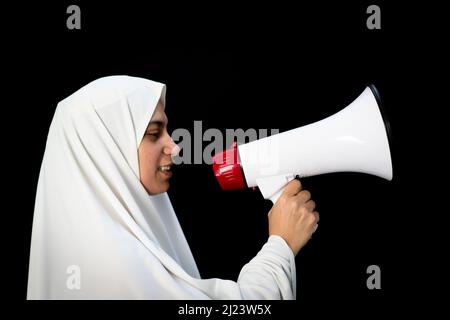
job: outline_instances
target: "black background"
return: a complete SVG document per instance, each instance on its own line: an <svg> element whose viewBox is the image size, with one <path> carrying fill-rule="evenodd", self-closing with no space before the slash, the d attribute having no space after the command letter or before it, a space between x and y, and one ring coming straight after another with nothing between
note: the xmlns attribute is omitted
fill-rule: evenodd
<svg viewBox="0 0 450 320"><path fill-rule="evenodd" d="M432 130L428 116L432 109L432 104L423 105L416 80L418 73L429 71L419 53L429 35L414 22L422 8L412 12L408 6L395 6L378 2L381 8L381 30L368 30L366 24L368 3L352 4L260 4L247 7L237 4L171 4L167 6L143 5L128 1L118 4L63 1L53 5L38 4L19 6L5 13L15 17L8 24L5 66L12 68L10 96L14 98L13 117L21 117L20 128L14 131L9 148L19 156L7 159L19 166L11 190L20 190L20 197L8 199L18 208L13 217L17 247L13 247L14 261L8 267L12 284L10 298L25 300L34 196L47 133L57 102L89 82L102 76L124 74L152 79L167 84L167 112L170 132L178 127L193 130L194 121L202 121L203 129L274 128L284 131L322 119L344 108L363 91L367 83L374 83L379 89L393 132L392 148L394 179L390 182L365 174L341 173L306 178L301 181L312 194L321 215L320 227L312 239L296 257L298 289L296 302L289 310L299 314L306 309L318 313L348 314L353 312L362 316L376 312L386 316L388 310L407 311L410 300L406 299L423 280L419 263L429 256L412 224L430 223L421 216L424 192L417 192L426 173L418 168L433 146L422 133ZM242 266L255 255L267 239L267 214L272 204L263 199L258 191L246 190L223 192L215 182L210 165L179 165L172 180L169 194L203 278L215 277L236 280ZM66 9L72 3L81 7L81 30L68 30ZM368 290L366 268L373 263L381 268L381 290Z"/></svg>

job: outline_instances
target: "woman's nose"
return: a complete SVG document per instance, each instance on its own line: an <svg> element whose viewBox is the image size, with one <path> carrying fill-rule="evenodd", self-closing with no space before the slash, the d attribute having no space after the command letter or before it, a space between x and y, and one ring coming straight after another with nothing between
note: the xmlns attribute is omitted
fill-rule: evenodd
<svg viewBox="0 0 450 320"><path fill-rule="evenodd" d="M178 145L174 143L174 146L171 151L171 157L174 157L178 155L181 149Z"/></svg>
<svg viewBox="0 0 450 320"><path fill-rule="evenodd" d="M164 149L164 153L168 155L171 155L171 157L177 156L180 151L180 147L174 142L172 138L168 138L170 139L167 146Z"/></svg>

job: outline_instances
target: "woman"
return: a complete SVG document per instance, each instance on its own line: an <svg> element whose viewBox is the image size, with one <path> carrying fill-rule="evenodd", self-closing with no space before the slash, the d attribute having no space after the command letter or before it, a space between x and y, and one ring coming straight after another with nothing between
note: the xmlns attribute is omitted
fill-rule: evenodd
<svg viewBox="0 0 450 320"><path fill-rule="evenodd" d="M28 283L28 299L295 299L296 285L294 256L309 239L318 220L318 215L307 191L301 191L299 180L291 182L269 214L269 239L255 258L243 267L237 282L219 279L201 279L193 257L167 194L171 174L172 156L179 151L167 132L167 118L164 112L165 102L165 85L141 78L122 76L112 76L95 80L59 103L50 127L36 194Z"/></svg>

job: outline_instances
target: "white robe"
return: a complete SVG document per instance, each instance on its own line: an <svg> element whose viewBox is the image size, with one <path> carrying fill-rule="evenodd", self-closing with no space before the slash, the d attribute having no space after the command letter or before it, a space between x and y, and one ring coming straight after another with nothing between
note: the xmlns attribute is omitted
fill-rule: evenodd
<svg viewBox="0 0 450 320"><path fill-rule="evenodd" d="M146 79L124 76L110 76L93 81L59 103L56 109L49 131L36 194L31 245L27 299L296 299L296 276L294 255L284 240L277 236L271 236L256 257L244 266L237 281L217 279L201 279L193 257L167 194L149 196L139 180L138 147L159 99L165 103L165 85Z"/></svg>

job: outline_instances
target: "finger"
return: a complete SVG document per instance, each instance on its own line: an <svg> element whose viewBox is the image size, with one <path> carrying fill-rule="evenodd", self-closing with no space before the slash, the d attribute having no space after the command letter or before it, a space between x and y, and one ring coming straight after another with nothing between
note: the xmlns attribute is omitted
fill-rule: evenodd
<svg viewBox="0 0 450 320"><path fill-rule="evenodd" d="M302 187L300 181L296 179L294 179L286 185L283 191L283 195L289 196L293 196L300 192Z"/></svg>
<svg viewBox="0 0 450 320"><path fill-rule="evenodd" d="M307 190L303 190L296 194L297 200L302 202L305 203L311 199L311 193Z"/></svg>
<svg viewBox="0 0 450 320"><path fill-rule="evenodd" d="M315 204L314 200L310 200L305 203L305 208L309 211L313 212L315 209L316 204Z"/></svg>
<svg viewBox="0 0 450 320"><path fill-rule="evenodd" d="M318 212L316 211L315 211L311 213L315 216L316 222L317 223L318 223L320 219L320 216Z"/></svg>

